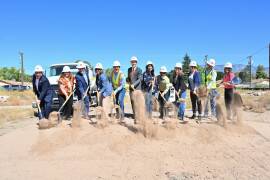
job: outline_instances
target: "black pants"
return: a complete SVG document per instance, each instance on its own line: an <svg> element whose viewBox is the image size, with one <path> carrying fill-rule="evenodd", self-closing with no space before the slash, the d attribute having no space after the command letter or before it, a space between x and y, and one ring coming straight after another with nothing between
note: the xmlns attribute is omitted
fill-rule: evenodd
<svg viewBox="0 0 270 180"><path fill-rule="evenodd" d="M130 98L132 109L133 114L133 118L135 118L135 111L134 98L133 100L134 97L133 96L134 90L130 90Z"/></svg>
<svg viewBox="0 0 270 180"><path fill-rule="evenodd" d="M160 118L163 119L168 116L168 107L166 105L167 100L169 96L169 92L165 94L164 97L164 99L161 95L160 93L158 97L159 105Z"/></svg>
<svg viewBox="0 0 270 180"><path fill-rule="evenodd" d="M41 101L40 106L42 117L39 115L39 119L44 118L48 119L51 112L51 103L52 105L51 101L49 102Z"/></svg>
<svg viewBox="0 0 270 180"><path fill-rule="evenodd" d="M226 108L227 112L227 117L228 117L230 118L232 114L232 109L233 93L233 88L229 89L225 89L224 93L225 103Z"/></svg>
<svg viewBox="0 0 270 180"><path fill-rule="evenodd" d="M202 113L202 106L201 101L198 97L197 95L192 92L190 92L190 96L192 104L192 107L193 115L197 115L196 114L197 109L200 116Z"/></svg>
<svg viewBox="0 0 270 180"><path fill-rule="evenodd" d="M61 113L62 117L66 118L70 118L72 116L73 110L73 96L71 96L68 101L67 101L65 105L62 109L60 113ZM62 106L66 99L65 95L58 95L59 101L59 109Z"/></svg>

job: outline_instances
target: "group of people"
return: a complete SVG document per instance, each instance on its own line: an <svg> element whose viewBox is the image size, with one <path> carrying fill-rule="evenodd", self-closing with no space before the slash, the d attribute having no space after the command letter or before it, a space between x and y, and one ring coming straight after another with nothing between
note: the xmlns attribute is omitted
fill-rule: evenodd
<svg viewBox="0 0 270 180"><path fill-rule="evenodd" d="M134 119L136 119L136 114L134 114L134 102L133 93L138 90L144 92L146 111L150 119L152 117L153 105L153 99L156 98L159 103L160 118L164 119L168 114L168 108L166 105L172 93L171 89L174 89L175 97L174 103L178 110L178 119L184 122L187 92L189 88L193 114L190 118L192 119L206 117L216 116L216 98L218 95L216 77L217 79L217 73L215 69L215 59L210 59L206 62L207 66L203 72L199 72L196 61L191 61L189 65L190 69L187 82L185 82L183 68L181 63L176 63L174 69L173 78L170 80L166 66L161 66L158 75L155 74L155 68L153 62L147 61L144 72L138 66L138 59L134 55L130 60L131 67L128 70L127 76L120 70L121 66L120 61L114 61L112 71L109 75L105 72L101 63L97 63L94 68L96 76L96 85L98 93L98 104L103 107L103 99L107 97L112 97L115 104L119 106L116 113L118 117L122 120L124 119L125 105L124 101L127 87L129 88ZM84 102L84 118L89 119L90 98L89 94L90 90L90 79L84 63L80 61L77 66L78 71L74 78L69 67L65 66L58 81L59 87L58 95L60 106L65 103L62 113L63 119L70 119L72 116L73 92L77 95L78 99ZM43 68L37 64L33 78L33 90L37 97L37 102L41 108L41 113L43 117L48 118L51 110L52 96L53 92L49 82L43 73ZM235 87L232 81L234 77L232 70L232 64L229 62L224 65L224 76L222 82L225 89L225 102L228 119L232 119L232 108L233 90ZM198 91L202 84L207 88L207 96L203 115L202 108L202 103L198 94ZM211 116L209 116L209 100L210 102ZM201 73L204 73L204 79L201 78Z"/></svg>

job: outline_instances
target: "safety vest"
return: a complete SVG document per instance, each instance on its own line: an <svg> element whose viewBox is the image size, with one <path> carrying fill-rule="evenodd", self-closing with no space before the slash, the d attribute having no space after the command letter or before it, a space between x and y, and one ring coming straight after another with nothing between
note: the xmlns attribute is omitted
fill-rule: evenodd
<svg viewBox="0 0 270 180"><path fill-rule="evenodd" d="M163 92L164 91L167 89L170 82L169 78L167 76L163 76L165 77L158 76L159 77L158 80L159 91Z"/></svg>
<svg viewBox="0 0 270 180"><path fill-rule="evenodd" d="M112 83L113 89L117 89L120 85L121 78L123 77L123 73L121 72L117 73L117 75L115 78L115 74L113 71L111 76L112 78Z"/></svg>
<svg viewBox="0 0 270 180"><path fill-rule="evenodd" d="M216 89L217 85L216 87L216 80L213 81L212 79L213 73L217 73L216 72L215 70L211 70L206 76L206 85L209 86L207 85L211 83L211 89Z"/></svg>

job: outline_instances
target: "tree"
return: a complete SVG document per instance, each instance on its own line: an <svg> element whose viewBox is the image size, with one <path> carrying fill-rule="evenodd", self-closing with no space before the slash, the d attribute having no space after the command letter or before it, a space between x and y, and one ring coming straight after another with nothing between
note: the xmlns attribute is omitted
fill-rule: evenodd
<svg viewBox="0 0 270 180"><path fill-rule="evenodd" d="M107 68L105 71L106 76L109 78L110 77L113 70L112 68Z"/></svg>
<svg viewBox="0 0 270 180"><path fill-rule="evenodd" d="M250 82L250 75L251 77L250 70L250 64L249 64L240 72L239 73L239 78L244 82Z"/></svg>
<svg viewBox="0 0 270 180"><path fill-rule="evenodd" d="M260 79L260 78L264 79L267 78L267 74L266 73L263 65L258 65L256 72L256 79Z"/></svg>
<svg viewBox="0 0 270 180"><path fill-rule="evenodd" d="M11 80L20 81L20 69L18 69L14 67L9 67L11 68L5 67L1 68L0 69L0 79L7 80ZM27 81L31 81L31 77L30 75L24 74L24 80Z"/></svg>
<svg viewBox="0 0 270 180"><path fill-rule="evenodd" d="M188 78L188 74L190 70L189 65L191 61L191 59L187 53L186 53L183 59L182 64L184 76L184 81L187 82Z"/></svg>

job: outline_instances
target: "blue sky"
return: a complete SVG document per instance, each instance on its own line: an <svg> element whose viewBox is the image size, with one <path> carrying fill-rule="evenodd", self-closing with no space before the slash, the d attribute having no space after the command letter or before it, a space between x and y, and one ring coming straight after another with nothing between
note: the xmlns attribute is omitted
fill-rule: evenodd
<svg viewBox="0 0 270 180"><path fill-rule="evenodd" d="M109 68L115 59L119 59L123 66L124 72L129 66L129 58L135 54L139 59L139 64L143 69L147 60L152 60L158 69L161 65L166 65L169 69L187 53L201 65L206 54L217 59L217 64L223 64L227 61L246 64L248 55L266 46L270 41L270 10L270 0L226 0L221 1L213 0L194 1L168 0L84 0L69 1L59 0L33 1L27 0L22 1L16 0L1 0L0 5L0 66L12 66L19 67L19 60L18 51L22 50L25 54L25 66L28 73L32 72L34 65L40 64L47 68L50 64L71 61L75 59L83 59L88 60L93 64L100 62ZM263 64L268 67L268 51L266 47L254 57L255 64Z"/></svg>

